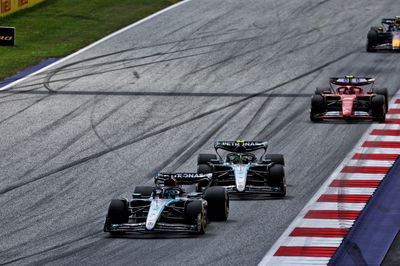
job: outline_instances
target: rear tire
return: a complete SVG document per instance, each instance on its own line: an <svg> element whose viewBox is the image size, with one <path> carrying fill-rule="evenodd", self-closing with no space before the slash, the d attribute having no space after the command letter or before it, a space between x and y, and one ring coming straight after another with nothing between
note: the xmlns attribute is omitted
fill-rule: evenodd
<svg viewBox="0 0 400 266"><path fill-rule="evenodd" d="M208 219L212 221L226 221L228 217L229 213L229 196L225 188L221 186L216 186L214 187L210 187L205 190L203 197L207 202L208 204L207 211Z"/></svg>
<svg viewBox="0 0 400 266"><path fill-rule="evenodd" d="M325 109L324 100L323 96L314 94L316 95L314 95L312 96L311 103L310 120L314 122L324 120L321 118L315 116L318 114L323 113Z"/></svg>
<svg viewBox="0 0 400 266"><path fill-rule="evenodd" d="M188 224L192 225L196 224L197 226L198 231L193 233L198 234L204 234L206 231L207 222L206 219L206 214L207 210L203 207L203 203L199 200L189 202L186 206L185 213L186 220Z"/></svg>
<svg viewBox="0 0 400 266"><path fill-rule="evenodd" d="M142 197L150 197L153 191L153 187L149 186L137 186L136 188L135 186L134 193L140 193Z"/></svg>
<svg viewBox="0 0 400 266"><path fill-rule="evenodd" d="M281 154L266 154L264 158L264 160L274 162L272 163L278 164L285 165L284 156Z"/></svg>
<svg viewBox="0 0 400 266"><path fill-rule="evenodd" d="M385 110L387 113L388 109L388 104L389 106L388 102L389 102L388 92L387 88L375 88L377 89L373 89L373 90L376 94L381 95L385 97L385 104L386 110Z"/></svg>
<svg viewBox="0 0 400 266"><path fill-rule="evenodd" d="M371 101L371 107L372 115L374 116L373 120L382 122L385 121L386 110L385 103L385 98L383 95L379 95L374 96Z"/></svg>
<svg viewBox="0 0 400 266"><path fill-rule="evenodd" d="M218 159L216 158L218 157L214 154L199 154L198 157L198 165L202 164L206 164L210 162L210 160Z"/></svg>
<svg viewBox="0 0 400 266"><path fill-rule="evenodd" d="M198 164L197 173L200 174L205 174L212 173L212 167L206 164L200 164L199 166ZM196 185L196 192L200 192L204 190L209 184L209 182L205 181L204 182L200 182L197 184Z"/></svg>

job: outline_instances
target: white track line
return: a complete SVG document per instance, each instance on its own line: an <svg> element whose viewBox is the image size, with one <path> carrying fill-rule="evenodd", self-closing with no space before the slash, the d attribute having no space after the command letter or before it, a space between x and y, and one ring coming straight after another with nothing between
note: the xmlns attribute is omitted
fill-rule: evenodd
<svg viewBox="0 0 400 266"><path fill-rule="evenodd" d="M97 45L106 41L118 35L155 17L170 10L193 0L184 0L159 11L134 23L127 26L115 32L110 34L103 38L83 48L74 53L55 62L30 74L9 84L5 86L0 88L0 91L6 90L27 79L46 70L74 57L92 48Z"/></svg>

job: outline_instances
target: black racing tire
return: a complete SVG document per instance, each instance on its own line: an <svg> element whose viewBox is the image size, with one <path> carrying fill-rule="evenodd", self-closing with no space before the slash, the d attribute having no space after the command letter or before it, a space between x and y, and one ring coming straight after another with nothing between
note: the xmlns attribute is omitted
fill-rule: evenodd
<svg viewBox="0 0 400 266"><path fill-rule="evenodd" d="M215 187L210 187L205 190L203 197L208 203L207 210L208 219L211 221L226 221L228 217L229 213L229 196L227 191L224 187L220 186L213 186Z"/></svg>
<svg viewBox="0 0 400 266"><path fill-rule="evenodd" d="M127 223L129 219L128 201L121 199L112 199L110 204L109 207L107 215L107 219L110 224L118 224Z"/></svg>
<svg viewBox="0 0 400 266"><path fill-rule="evenodd" d="M264 156L264 160L273 162L274 164L278 164L285 165L284 156L281 154L267 154Z"/></svg>
<svg viewBox="0 0 400 266"><path fill-rule="evenodd" d="M371 102L371 108L372 114L374 117L373 121L378 121L382 122L385 121L386 112L385 103L385 97L382 95L377 94L376 96L372 97Z"/></svg>
<svg viewBox="0 0 400 266"><path fill-rule="evenodd" d="M324 112L325 110L325 105L323 96L315 94L315 95L312 96L311 101L311 107L310 116L310 120L314 122L323 120L322 118L316 117L316 115Z"/></svg>
<svg viewBox="0 0 400 266"><path fill-rule="evenodd" d="M376 93L376 94L381 95L385 97L385 101L386 113L388 110L389 102L388 89L386 88L376 88L372 90Z"/></svg>
<svg viewBox="0 0 400 266"><path fill-rule="evenodd" d="M203 174L212 173L212 169L213 171L212 167L206 164L199 164L197 168L197 173L199 174Z"/></svg>
<svg viewBox="0 0 400 266"><path fill-rule="evenodd" d="M206 231L207 224L206 215L207 211L203 206L203 204L201 200L195 200L190 202L186 205L185 212L185 218L187 223L191 225L197 224L196 225L198 230L193 233L198 234L204 234Z"/></svg>
<svg viewBox="0 0 400 266"><path fill-rule="evenodd" d="M200 164L199 166L198 164L197 173L200 174L205 174L212 173L212 167L206 164ZM209 182L205 181L201 182L200 181L197 185L196 183L196 191L199 192L203 191L209 184Z"/></svg>
<svg viewBox="0 0 400 266"><path fill-rule="evenodd" d="M150 197L153 191L153 187L149 186L136 186L134 190L134 193L140 193L142 197Z"/></svg>
<svg viewBox="0 0 400 266"><path fill-rule="evenodd" d="M317 87L315 91L316 96L317 95L320 95L324 93L326 91L330 91L330 89L329 88L325 88Z"/></svg>
<svg viewBox="0 0 400 266"><path fill-rule="evenodd" d="M372 27L368 33L367 36L367 43L366 48L367 52L376 52L376 48L375 47L378 43L378 32L376 28Z"/></svg>
<svg viewBox="0 0 400 266"><path fill-rule="evenodd" d="M211 159L217 159L217 155L213 154L199 154L198 157L198 165L205 164L209 163Z"/></svg>
<svg viewBox="0 0 400 266"><path fill-rule="evenodd" d="M284 182L285 174L284 170L284 166L280 164L273 164L269 169L269 173L268 184L271 186L279 186Z"/></svg>

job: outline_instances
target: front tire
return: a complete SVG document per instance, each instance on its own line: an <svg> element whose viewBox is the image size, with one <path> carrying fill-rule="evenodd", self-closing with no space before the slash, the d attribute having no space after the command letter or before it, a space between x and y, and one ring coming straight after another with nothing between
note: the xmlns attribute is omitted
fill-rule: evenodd
<svg viewBox="0 0 400 266"><path fill-rule="evenodd" d="M203 197L207 202L208 203L208 207L207 211L208 219L212 221L226 221L228 217L229 213L229 197L228 193L224 187L220 186L216 186L214 187L210 187L205 190Z"/></svg>
<svg viewBox="0 0 400 266"><path fill-rule="evenodd" d="M276 165L271 166L269 170L269 180L268 184L273 187L280 187L280 193L276 194L279 197L283 197L286 195L286 191L285 174L283 165L278 164L274 164Z"/></svg>
<svg viewBox="0 0 400 266"><path fill-rule="evenodd" d="M325 109L324 100L323 96L314 94L311 99L311 103L310 120L313 122L322 121L323 119L319 117L317 117L317 115L323 113Z"/></svg>
<svg viewBox="0 0 400 266"><path fill-rule="evenodd" d="M207 220L206 222L207 211L204 207L202 201L200 200L196 200L188 203L185 210L186 219L188 224L192 225L196 224L197 226L197 231L193 233L198 234L203 234L206 232Z"/></svg>

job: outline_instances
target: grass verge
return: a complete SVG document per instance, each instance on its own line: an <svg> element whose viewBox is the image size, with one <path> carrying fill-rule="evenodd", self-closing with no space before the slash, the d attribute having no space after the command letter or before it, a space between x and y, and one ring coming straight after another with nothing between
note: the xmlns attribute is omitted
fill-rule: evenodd
<svg viewBox="0 0 400 266"><path fill-rule="evenodd" d="M63 57L123 27L141 19L153 13L179 1L180 0L114 0L110 1L100 0L48 0L31 8L23 10L9 16L0 19L0 25L16 27L16 45L12 47L0 46L0 80L50 57Z"/></svg>

